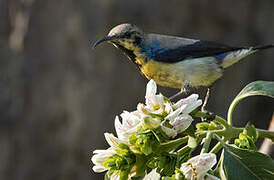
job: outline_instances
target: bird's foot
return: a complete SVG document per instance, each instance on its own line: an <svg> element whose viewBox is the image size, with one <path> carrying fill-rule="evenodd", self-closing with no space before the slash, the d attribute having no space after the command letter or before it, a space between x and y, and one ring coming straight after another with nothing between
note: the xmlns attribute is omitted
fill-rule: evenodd
<svg viewBox="0 0 274 180"><path fill-rule="evenodd" d="M172 100L176 97L182 94L186 94L187 95L190 91L191 85L189 81L185 81L184 84L184 85L180 91L174 95L169 98L169 100Z"/></svg>
<svg viewBox="0 0 274 180"><path fill-rule="evenodd" d="M206 110L205 109L206 106L210 95L210 88L207 88L207 92L205 97L204 102L201 108L201 111L207 113L209 112ZM202 121L205 121L204 117L203 119L202 117Z"/></svg>
<svg viewBox="0 0 274 180"><path fill-rule="evenodd" d="M179 92L168 98L170 99L168 100L172 100L178 96L184 93L185 93L185 92L182 88Z"/></svg>

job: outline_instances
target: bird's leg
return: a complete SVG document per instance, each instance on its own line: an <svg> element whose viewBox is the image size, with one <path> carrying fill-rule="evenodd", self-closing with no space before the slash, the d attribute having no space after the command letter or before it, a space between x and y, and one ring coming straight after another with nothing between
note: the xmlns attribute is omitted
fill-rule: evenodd
<svg viewBox="0 0 274 180"><path fill-rule="evenodd" d="M201 108L201 111L206 113L206 115L207 113L209 117L205 118L207 119L203 118L202 117L202 121L205 121L206 119L210 121L214 119L215 117L214 113L210 112L206 110L205 111L205 107L208 101L210 94L210 88L207 88L207 92L205 97L204 102Z"/></svg>
<svg viewBox="0 0 274 180"><path fill-rule="evenodd" d="M181 88L181 90L177 93L169 98L169 100L171 100L180 95L184 93L187 94L188 93L191 86L189 81L185 81L183 88Z"/></svg>
<svg viewBox="0 0 274 180"><path fill-rule="evenodd" d="M208 101L210 94L210 88L207 88L207 92L205 97L204 102L201 108L202 113L203 112L206 112L205 107Z"/></svg>
<svg viewBox="0 0 274 180"><path fill-rule="evenodd" d="M169 100L171 100L184 93L184 89L182 89L177 93L175 94L170 97L169 96Z"/></svg>

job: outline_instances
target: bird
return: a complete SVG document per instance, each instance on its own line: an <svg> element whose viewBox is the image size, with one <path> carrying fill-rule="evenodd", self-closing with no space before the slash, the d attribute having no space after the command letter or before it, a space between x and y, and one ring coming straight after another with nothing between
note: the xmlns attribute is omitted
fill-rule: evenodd
<svg viewBox="0 0 274 180"><path fill-rule="evenodd" d="M137 67L137 68L148 80L153 79L158 85L173 88L180 89L180 91L170 98L172 99L185 92L188 92L190 88L203 86L208 88L208 89L205 101L209 100L208 99L210 88L214 82L222 77L225 69L238 62L245 57L258 51L264 49L273 48L274 44L265 45L242 47L236 47L218 43L211 41L200 40L174 36L151 33L146 33L134 24L125 23L118 25L111 29L108 35L96 41L93 46L94 48L103 42L109 42L122 51Z"/></svg>

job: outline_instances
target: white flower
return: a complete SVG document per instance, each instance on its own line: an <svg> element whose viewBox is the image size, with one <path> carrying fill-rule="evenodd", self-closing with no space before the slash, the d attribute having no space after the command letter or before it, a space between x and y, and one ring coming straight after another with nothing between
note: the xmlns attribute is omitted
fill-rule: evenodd
<svg viewBox="0 0 274 180"><path fill-rule="evenodd" d="M152 114L157 114L161 115L165 113L170 113L172 110L171 104L165 100L165 97L161 94L156 94L157 92L157 86L154 80L151 79L148 83L147 85L145 98L146 100L146 106L143 106L143 107L141 112L145 114L154 113Z"/></svg>
<svg viewBox="0 0 274 180"><path fill-rule="evenodd" d="M124 111L120 116L122 117L122 124L120 121L118 116L116 116L115 121L115 127L117 134L118 138L124 141L129 141L129 137L134 133L136 132L138 128L141 124L142 123L141 118L138 112L137 111L131 112Z"/></svg>
<svg viewBox="0 0 274 180"><path fill-rule="evenodd" d="M127 141L122 140L114 136L113 134L109 133L104 133L105 138L108 143L111 147L111 148L115 149L119 149L119 144L127 144Z"/></svg>
<svg viewBox="0 0 274 180"><path fill-rule="evenodd" d="M186 114L183 114L175 118L171 121L170 122L170 123L178 133L181 132L182 132L188 128L191 124L193 120L193 119L190 115Z"/></svg>
<svg viewBox="0 0 274 180"><path fill-rule="evenodd" d="M200 180L204 180L204 178L207 174L208 171L215 165L217 161L216 159L216 155L212 153L205 153L200 155L199 155L192 158L187 161L187 162L182 164L180 168L184 175L187 180L191 180L195 179ZM209 174L208 176L210 176Z"/></svg>
<svg viewBox="0 0 274 180"><path fill-rule="evenodd" d="M180 108L178 108L178 109L171 113L167 116L166 115L165 120L169 120L169 124L172 125L175 130L179 133L187 129L191 124L193 120L193 118L188 114L186 114L182 113L182 109Z"/></svg>
<svg viewBox="0 0 274 180"><path fill-rule="evenodd" d="M175 129L166 127L164 124L165 123L161 123L161 128L165 133L168 137L173 137L177 136L177 131Z"/></svg>
<svg viewBox="0 0 274 180"><path fill-rule="evenodd" d="M98 173L103 172L107 170L108 170L108 169L104 167L104 162L110 157L116 154L116 151L111 148L110 148L106 150L97 150L93 151L94 154L92 158L91 159L94 165L92 169L93 169L93 171Z"/></svg>
<svg viewBox="0 0 274 180"><path fill-rule="evenodd" d="M191 124L193 120L193 118L188 114L190 113L202 104L202 100L198 100L198 95L196 94L192 94L192 95L186 98L180 100L172 106L173 107L171 108L176 109L165 117L165 121L162 122L161 126L163 131L170 137L175 137L177 134L178 133L182 132L188 128ZM164 125L166 121L169 121L169 123L172 127L173 128L165 127Z"/></svg>
<svg viewBox="0 0 274 180"><path fill-rule="evenodd" d="M198 100L198 94L193 94L191 95L186 98L182 99L175 103L172 107L175 109L182 108L182 112L185 113L189 113L191 112L202 104L202 101L200 100Z"/></svg>
<svg viewBox="0 0 274 180"><path fill-rule="evenodd" d="M109 133L104 133L105 137L106 140L111 147L105 150L97 150L93 151L93 156L91 159L94 165L93 167L93 171L96 172L102 172L108 170L108 169L104 167L104 162L110 157L116 154L117 154L115 150L116 149L118 149L119 144L124 143L126 143L125 142L115 137L113 134Z"/></svg>

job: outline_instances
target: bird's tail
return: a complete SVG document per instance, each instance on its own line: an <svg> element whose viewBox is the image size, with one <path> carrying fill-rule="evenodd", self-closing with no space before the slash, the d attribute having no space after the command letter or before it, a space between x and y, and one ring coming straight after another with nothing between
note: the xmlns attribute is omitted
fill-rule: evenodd
<svg viewBox="0 0 274 180"><path fill-rule="evenodd" d="M227 54L222 61L222 67L225 68L229 67L230 66L247 56L256 52L260 50L271 48L274 48L274 47L273 43L272 45L263 45L255 46L247 48L240 49L233 51L227 53Z"/></svg>
<svg viewBox="0 0 274 180"><path fill-rule="evenodd" d="M261 50L265 49L274 48L274 45L272 44L270 45L262 45L254 46L253 45L252 50Z"/></svg>

